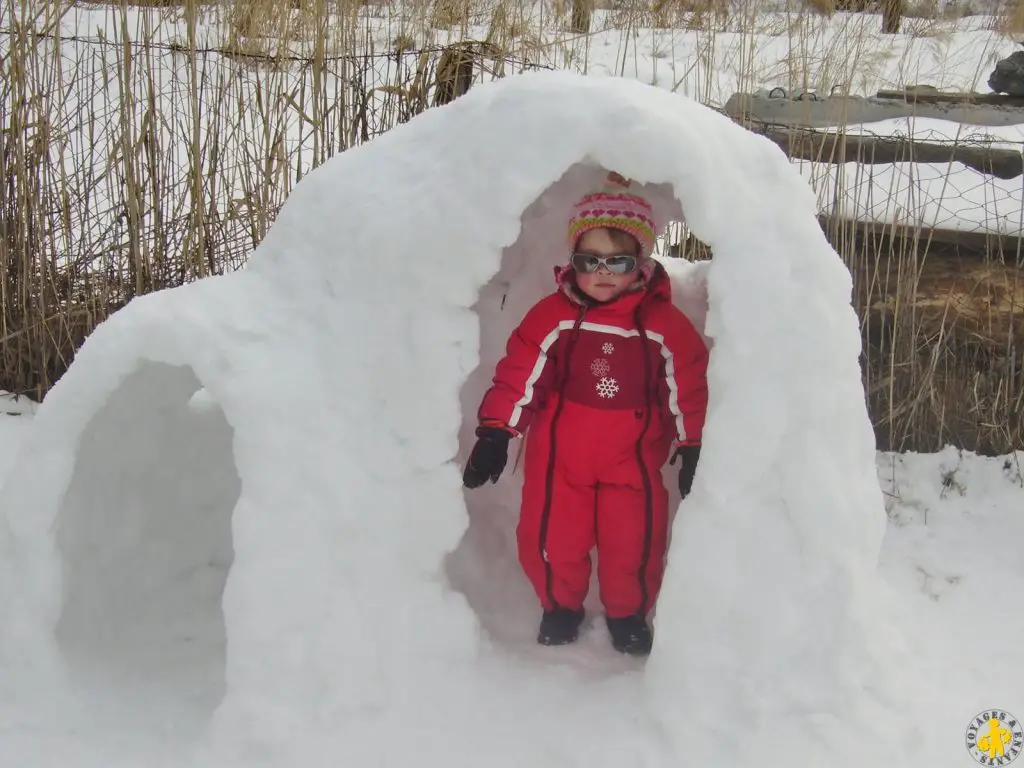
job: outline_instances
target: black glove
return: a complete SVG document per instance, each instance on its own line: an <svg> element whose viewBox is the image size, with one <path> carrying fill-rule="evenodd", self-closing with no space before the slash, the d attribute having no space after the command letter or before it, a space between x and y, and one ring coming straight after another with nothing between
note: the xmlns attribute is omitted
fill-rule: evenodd
<svg viewBox="0 0 1024 768"><path fill-rule="evenodd" d="M685 498L690 492L694 478L700 453L700 445L685 445L677 448L670 460L670 465L674 465L677 457L681 458L681 464L679 472L679 489L682 498Z"/></svg>
<svg viewBox="0 0 1024 768"><path fill-rule="evenodd" d="M472 450L464 471L463 483L466 488L476 488L482 485L489 479L495 484L506 466L508 445L512 433L500 428L490 427L479 427L476 431L478 439Z"/></svg>

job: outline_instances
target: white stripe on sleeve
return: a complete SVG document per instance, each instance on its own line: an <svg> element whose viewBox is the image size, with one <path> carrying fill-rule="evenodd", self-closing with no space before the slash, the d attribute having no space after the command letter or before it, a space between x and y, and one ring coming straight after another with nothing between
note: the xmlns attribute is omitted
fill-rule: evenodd
<svg viewBox="0 0 1024 768"><path fill-rule="evenodd" d="M534 394L534 387L542 374L548 360L547 352L557 339L561 331L573 327L575 321L567 320L559 323L541 342L538 356L533 368L524 385L524 394L514 405L509 421L509 426L516 429L522 414L522 408L526 406L532 401Z"/></svg>

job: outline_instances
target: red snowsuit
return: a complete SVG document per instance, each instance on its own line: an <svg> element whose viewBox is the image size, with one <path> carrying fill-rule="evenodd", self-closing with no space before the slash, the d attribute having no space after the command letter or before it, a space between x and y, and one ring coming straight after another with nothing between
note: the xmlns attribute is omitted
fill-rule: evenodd
<svg viewBox="0 0 1024 768"><path fill-rule="evenodd" d="M707 403L707 347L691 323L671 302L670 282L664 268L657 261L645 289L626 293L611 302L588 307L577 292L571 267L556 272L560 289L533 306L508 341L505 357L498 363L493 383L478 410L481 425L505 427L519 436L529 428L525 457L525 480L517 535L520 562L545 609L580 609L589 587L592 550L596 544L601 601L609 618L649 613L662 585L668 523L668 496L660 472L674 444L700 444Z"/></svg>

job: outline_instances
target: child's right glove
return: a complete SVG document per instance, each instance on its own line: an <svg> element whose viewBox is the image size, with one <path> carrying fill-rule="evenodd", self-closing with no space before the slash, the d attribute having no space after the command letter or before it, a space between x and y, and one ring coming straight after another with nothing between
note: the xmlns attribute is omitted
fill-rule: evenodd
<svg viewBox="0 0 1024 768"><path fill-rule="evenodd" d="M670 459L670 465L674 465L677 457L681 458L681 463L679 473L679 489L682 498L685 498L690 492L694 478L700 453L700 444L696 445L686 445L678 447Z"/></svg>
<svg viewBox="0 0 1024 768"><path fill-rule="evenodd" d="M489 479L495 484L506 466L507 458L508 444L512 434L504 429L493 427L479 427L476 431L478 439L472 450L464 471L463 483L466 488L476 488L482 485Z"/></svg>

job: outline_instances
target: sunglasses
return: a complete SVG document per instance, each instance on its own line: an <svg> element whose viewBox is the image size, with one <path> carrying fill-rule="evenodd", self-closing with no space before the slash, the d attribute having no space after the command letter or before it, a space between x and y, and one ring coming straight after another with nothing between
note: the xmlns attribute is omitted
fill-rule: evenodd
<svg viewBox="0 0 1024 768"><path fill-rule="evenodd" d="M582 273L594 273L603 265L611 274L622 275L632 272L637 267L637 259L633 255L625 254L606 256L599 256L582 253L574 253L571 258L571 264L576 271Z"/></svg>

